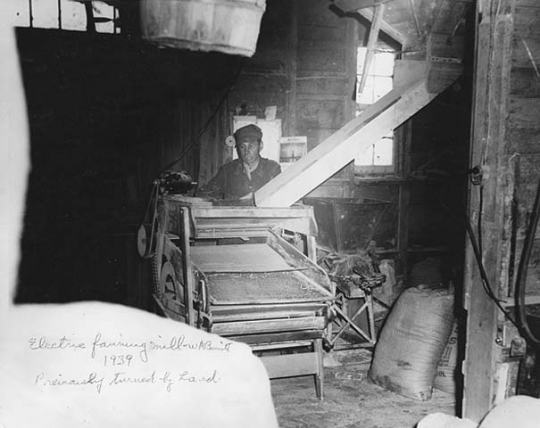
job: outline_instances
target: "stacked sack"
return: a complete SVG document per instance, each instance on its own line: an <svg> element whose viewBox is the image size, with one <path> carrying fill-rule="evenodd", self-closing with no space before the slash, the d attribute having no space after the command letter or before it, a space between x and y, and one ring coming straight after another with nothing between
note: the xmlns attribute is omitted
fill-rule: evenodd
<svg viewBox="0 0 540 428"><path fill-rule="evenodd" d="M372 363L368 375L376 383L385 388L405 396L423 401L431 398L435 378L440 360L447 345L454 321L453 309L454 305L454 291L452 287L442 288L433 288L428 286L420 285L407 289L399 296L390 312L382 329L375 349Z"/></svg>

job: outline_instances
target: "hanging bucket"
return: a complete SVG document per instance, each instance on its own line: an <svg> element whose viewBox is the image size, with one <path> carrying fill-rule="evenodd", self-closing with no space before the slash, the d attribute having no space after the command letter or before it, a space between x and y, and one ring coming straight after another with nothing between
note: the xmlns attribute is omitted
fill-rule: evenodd
<svg viewBox="0 0 540 428"><path fill-rule="evenodd" d="M218 51L223 53L241 55L250 57L254 54L259 33L262 16L265 10L265 0L141 0L141 21L143 38L163 46L200 51Z"/></svg>

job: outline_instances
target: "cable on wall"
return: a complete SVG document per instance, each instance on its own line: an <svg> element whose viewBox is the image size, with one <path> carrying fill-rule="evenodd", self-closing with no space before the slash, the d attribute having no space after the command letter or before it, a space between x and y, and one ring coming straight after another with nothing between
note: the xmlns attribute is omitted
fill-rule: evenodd
<svg viewBox="0 0 540 428"><path fill-rule="evenodd" d="M208 128L210 124L222 107L235 85L237 80L241 73L244 67L245 59L243 59L234 77L233 82L226 90L215 108L197 135L189 146L176 158L164 168L162 170L160 174L171 168L173 166L186 156L196 145L200 143L201 138Z"/></svg>
<svg viewBox="0 0 540 428"><path fill-rule="evenodd" d="M535 345L540 345L540 339L534 335L529 326L525 308L525 291L528 268L529 261L533 246L540 214L540 179L539 181L530 221L526 235L516 277L515 296L516 311L517 319L519 324L518 328L523 334L527 341Z"/></svg>

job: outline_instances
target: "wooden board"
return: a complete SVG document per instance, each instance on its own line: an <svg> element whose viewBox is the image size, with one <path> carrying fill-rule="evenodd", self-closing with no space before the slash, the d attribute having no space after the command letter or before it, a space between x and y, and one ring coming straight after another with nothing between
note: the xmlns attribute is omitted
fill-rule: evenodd
<svg viewBox="0 0 540 428"><path fill-rule="evenodd" d="M465 25L461 20L465 17L469 9L473 5L473 1L467 1L445 0L441 2L431 29L432 32L449 34L455 34L460 27Z"/></svg>
<svg viewBox="0 0 540 428"><path fill-rule="evenodd" d="M511 95L516 97L527 98L540 98L540 80L538 77L534 68L531 67L527 68L514 68L511 72Z"/></svg>
<svg viewBox="0 0 540 428"><path fill-rule="evenodd" d="M429 64L426 60L409 60L399 59L401 60L396 60L394 70L394 86L399 87L406 85L410 82L416 80L418 76L422 76L427 77Z"/></svg>
<svg viewBox="0 0 540 428"><path fill-rule="evenodd" d="M512 45L513 25L505 8L489 10L490 0L477 3L477 13L483 9L477 31L477 55L475 67L473 127L472 165L483 161L483 167L498 172L486 178L483 193L483 249L481 257L486 268L487 279L492 285L496 298L505 296L510 253L509 239L511 232L510 212L513 185L509 171L510 164L502 155L506 149L505 131ZM482 281L472 249L469 244L466 251L464 285L464 303L467 314L465 359L463 363L464 383L463 416L478 423L501 397L496 397L499 367L498 361L501 347L496 342L499 313L496 306L481 285ZM471 191L469 196L470 218L477 218L478 212L474 211L479 205L479 192ZM511 345L506 343L502 347Z"/></svg>
<svg viewBox="0 0 540 428"><path fill-rule="evenodd" d="M431 101L437 95L428 92L425 78L402 88L396 88L367 109L359 116L351 121L308 153L301 159L257 191L255 197L258 206L275 207L286 207L292 205L354 159L355 154L362 148L381 138L408 119Z"/></svg>
<svg viewBox="0 0 540 428"><path fill-rule="evenodd" d="M516 6L519 7L535 7L533 8L539 7L538 0L516 0Z"/></svg>
<svg viewBox="0 0 540 428"><path fill-rule="evenodd" d="M381 23L381 27L380 30L388 35L400 44L403 45L407 42L407 38L404 34L399 31L394 27L383 20ZM366 19L371 22L373 19L373 9L362 9L357 12Z"/></svg>
<svg viewBox="0 0 540 428"><path fill-rule="evenodd" d="M228 322L254 321L257 320L286 319L292 319L310 317L314 316L314 312L304 311L294 311L289 309L289 306L282 305L282 311L267 311L260 306L262 305L257 305L258 312L252 312L246 313L242 310L244 306L236 306L236 314L222 315L219 310L219 306L213 306L212 311L212 320L214 324ZM216 307L218 310L214 310Z"/></svg>
<svg viewBox="0 0 540 428"><path fill-rule="evenodd" d="M300 272L294 271L286 272L246 273L218 273L208 274L208 287L211 305L240 305L263 304L289 304L301 302L329 301L333 298L332 293L311 280Z"/></svg>
<svg viewBox="0 0 540 428"><path fill-rule="evenodd" d="M275 356L263 356L261 359L267 371L270 378L275 378L306 375L318 373L319 367L318 358L317 354L313 352L303 353Z"/></svg>
<svg viewBox="0 0 540 428"><path fill-rule="evenodd" d="M202 271L206 273L225 272L271 272L292 270L296 269L285 262L285 261L279 254L266 244L241 244L239 245L195 246L191 248L191 255L193 263Z"/></svg>
<svg viewBox="0 0 540 428"><path fill-rule="evenodd" d="M269 320L253 320L241 322L221 323L212 324L211 332L223 336L269 333L280 331L284 332L289 331L296 331L317 329L324 330L326 322L325 317L319 316L308 317L293 319L286 318Z"/></svg>
<svg viewBox="0 0 540 428"><path fill-rule="evenodd" d="M513 67L524 68L533 68L536 61L540 52L540 38L534 38L530 37L524 38L518 36L514 38L513 46L513 50L512 63Z"/></svg>
<svg viewBox="0 0 540 428"><path fill-rule="evenodd" d="M309 343L316 339L322 339L324 335L323 330L320 329L316 330L310 330L288 331L273 332L264 334L247 334L240 336L229 336L230 340L234 340L248 344L255 350L263 350L274 349L276 345L286 347L306 341Z"/></svg>
<svg viewBox="0 0 540 428"><path fill-rule="evenodd" d="M374 54L374 50L378 41L379 33L380 28L385 7L383 3L375 7L373 19L370 27L367 48L367 52L364 61L364 65L360 81L358 85L358 94L363 92L373 58Z"/></svg>
<svg viewBox="0 0 540 428"><path fill-rule="evenodd" d="M251 229L255 230L268 229L276 226L303 234L316 236L318 232L312 207L306 206L300 206L280 208L216 206L211 208L195 207L191 210L191 217L194 227L193 234L195 238L212 237L220 237L227 234L227 230L231 231L232 236L248 236ZM265 236L258 232L254 236Z"/></svg>
<svg viewBox="0 0 540 428"><path fill-rule="evenodd" d="M511 97L508 110L508 121L510 126L527 127L536 127L538 124L538 113L540 110L540 99L534 98L519 98Z"/></svg>
<svg viewBox="0 0 540 428"><path fill-rule="evenodd" d="M507 132L507 140L509 143L509 149L511 153L519 152L522 155L528 153L538 153L539 149L540 133L540 126L535 127L526 127L522 128L518 127L512 127Z"/></svg>
<svg viewBox="0 0 540 428"><path fill-rule="evenodd" d="M517 8L515 16L515 26L516 34L523 37L533 37L540 38L540 29L538 23L540 20L540 4L538 4L536 8Z"/></svg>

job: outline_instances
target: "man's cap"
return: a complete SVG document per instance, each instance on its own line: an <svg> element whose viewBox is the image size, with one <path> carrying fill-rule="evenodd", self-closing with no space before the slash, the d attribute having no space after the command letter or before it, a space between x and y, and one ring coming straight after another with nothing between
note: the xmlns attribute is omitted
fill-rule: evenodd
<svg viewBox="0 0 540 428"><path fill-rule="evenodd" d="M262 131L257 125L249 124L237 130L234 134L236 145L240 144L247 141L251 142L260 140L262 137Z"/></svg>

